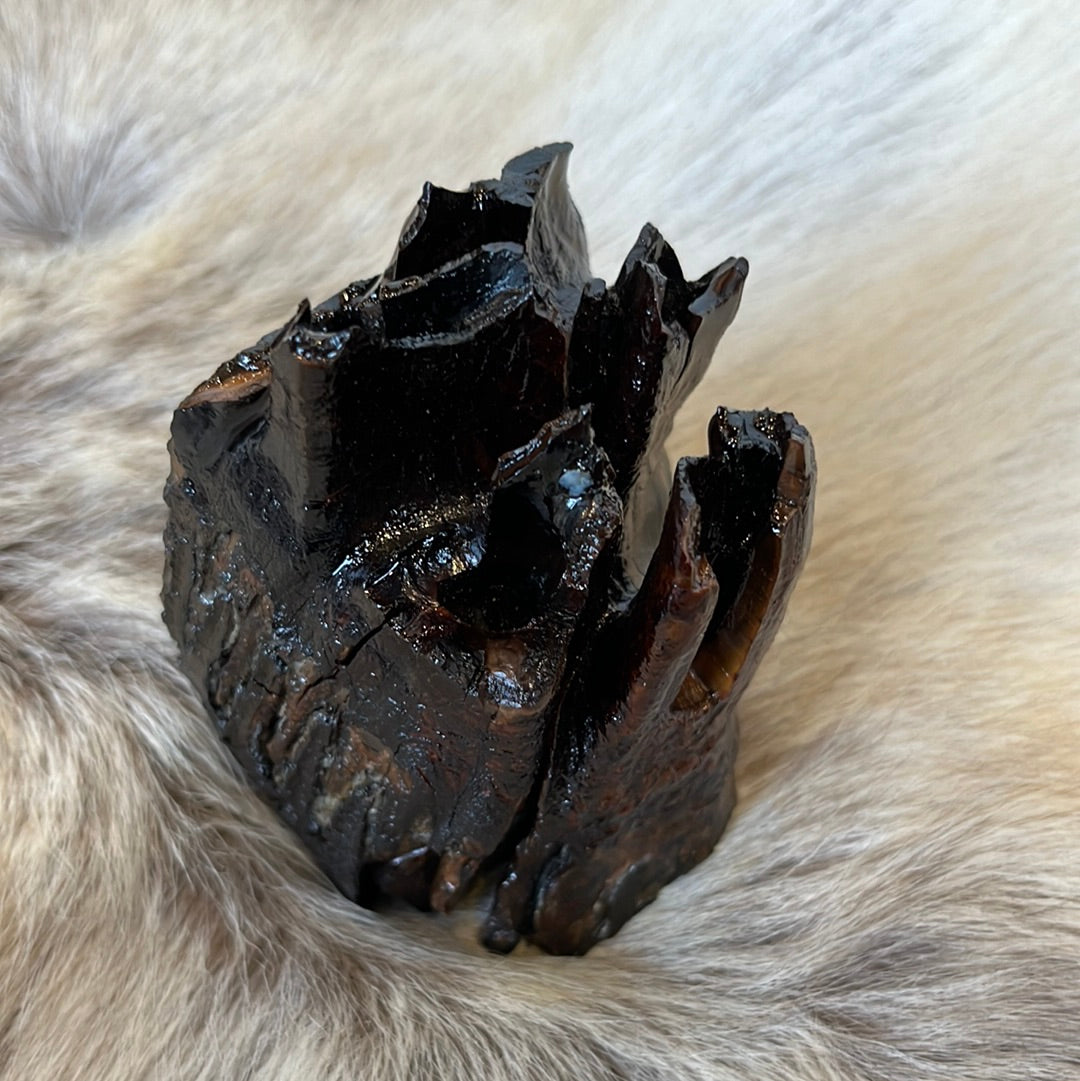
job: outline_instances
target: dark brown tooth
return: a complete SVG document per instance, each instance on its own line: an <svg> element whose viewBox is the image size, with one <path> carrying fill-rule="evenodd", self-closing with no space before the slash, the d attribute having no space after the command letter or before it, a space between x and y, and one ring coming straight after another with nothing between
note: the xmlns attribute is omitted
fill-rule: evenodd
<svg viewBox="0 0 1080 1081"><path fill-rule="evenodd" d="M709 854L734 803L735 703L772 637L809 544L814 462L809 438L788 414L719 412L710 427L708 456L679 462L672 487L663 449L675 413L699 380L738 307L748 265L733 258L696 281L686 282L674 252L653 226L644 228L612 288L590 277L582 225L566 186L567 144L533 150L508 163L501 176L453 193L427 184L386 274L352 284L314 309L305 300L286 324L228 362L179 404L172 427L164 599L166 623L219 731L251 778L343 893L365 904L388 894L440 912L452 908L483 872L499 881L483 940L505 950L523 935L554 953L580 953L615 931L666 883Z"/></svg>

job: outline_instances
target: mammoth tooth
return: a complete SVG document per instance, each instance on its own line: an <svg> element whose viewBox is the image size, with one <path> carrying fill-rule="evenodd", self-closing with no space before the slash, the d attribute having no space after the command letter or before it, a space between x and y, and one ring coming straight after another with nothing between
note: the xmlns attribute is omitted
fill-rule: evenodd
<svg viewBox="0 0 1080 1081"><path fill-rule="evenodd" d="M222 366L179 404L172 427L164 592L165 620L219 733L255 784L343 894L367 905L386 895L445 912L484 874L497 884L482 938L492 949L508 950L522 936L555 953L581 953L616 930L668 882L707 856L723 830L734 800L735 705L774 634L809 545L814 469L810 438L788 413L718 411L710 426L708 455L679 461L672 483L663 448L677 410L700 379L738 307L748 264L733 258L691 282L654 226L645 226L612 287L590 276L581 220L566 188L567 144L533 150L509 162L501 176L453 193L427 184L384 275L357 281L315 308L303 302L289 321Z"/></svg>

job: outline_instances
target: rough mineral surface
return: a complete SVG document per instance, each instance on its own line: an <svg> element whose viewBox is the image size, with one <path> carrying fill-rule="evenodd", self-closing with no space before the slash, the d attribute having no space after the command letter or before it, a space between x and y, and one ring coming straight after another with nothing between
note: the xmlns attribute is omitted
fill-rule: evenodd
<svg viewBox="0 0 1080 1081"><path fill-rule="evenodd" d="M748 264L732 258L696 281L686 282L672 249L646 225L612 287L590 277L581 221L565 187L567 145L528 152L464 193L426 186L387 271L310 308L223 365L178 407L172 429L164 614L191 677L232 752L341 891L364 904L388 894L445 912L483 872L498 883L482 938L492 949L510 949L522 935L554 953L580 953L615 931L672 879L708 855L734 804L735 705L775 631L809 544L814 467L810 438L789 414L716 411L707 456L679 461L666 503L656 484L671 485L662 448L675 412L701 377L739 304Z"/></svg>

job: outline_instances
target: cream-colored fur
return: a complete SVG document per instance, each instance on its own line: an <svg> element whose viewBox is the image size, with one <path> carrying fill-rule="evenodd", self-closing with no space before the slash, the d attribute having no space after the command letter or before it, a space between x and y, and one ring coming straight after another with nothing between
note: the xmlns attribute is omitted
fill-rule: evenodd
<svg viewBox="0 0 1080 1081"><path fill-rule="evenodd" d="M6 1081L177 1079L572 1080L1066 1079L1080 1076L1080 314L1076 276L1080 255L1080 24L1074 5L909 2L433 3L246 0L217 4L5 0L0 15L0 1076ZM674 453L699 452L713 406L791 408L814 434L820 469L815 546L780 636L743 704L737 816L714 855L585 959L486 955L474 942L476 916L360 911L338 897L238 774L181 676L159 615L165 440L172 406L219 362L312 299L382 268L423 179L460 187L530 146L559 137L576 142L571 183L591 236L594 271L610 279L645 219L658 224L694 275L732 253L751 259L743 309L676 432Z"/></svg>

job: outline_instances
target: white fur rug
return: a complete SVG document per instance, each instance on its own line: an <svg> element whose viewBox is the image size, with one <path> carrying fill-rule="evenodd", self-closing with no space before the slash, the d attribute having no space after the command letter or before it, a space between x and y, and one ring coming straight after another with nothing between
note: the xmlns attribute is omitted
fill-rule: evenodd
<svg viewBox="0 0 1080 1081"><path fill-rule="evenodd" d="M246 0L216 4L5 0L0 15L0 1070L3 1081L199 1079L570 1080L1066 1079L1080 1076L1080 201L1080 18L1074 5L822 0L816 3L433 3ZM179 673L159 614L166 434L173 405L221 361L313 299L382 268L424 179L460 187L530 146L565 137L577 143L570 182L591 237L594 272L611 279L646 219L659 225L693 275L734 253L752 262L743 309L677 432L673 453L700 452L713 406L790 408L815 436L820 472L815 545L780 637L743 704L737 816L714 855L584 959L485 954L474 942L477 914L367 913L341 900L241 779Z"/></svg>

